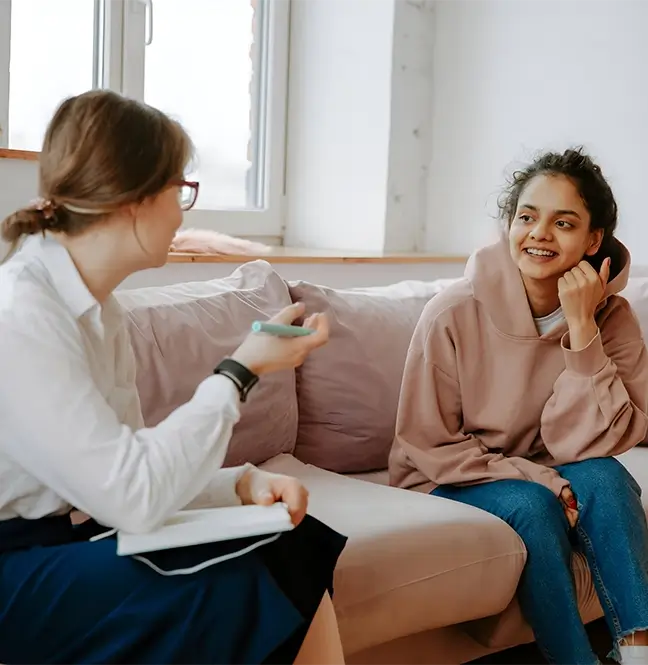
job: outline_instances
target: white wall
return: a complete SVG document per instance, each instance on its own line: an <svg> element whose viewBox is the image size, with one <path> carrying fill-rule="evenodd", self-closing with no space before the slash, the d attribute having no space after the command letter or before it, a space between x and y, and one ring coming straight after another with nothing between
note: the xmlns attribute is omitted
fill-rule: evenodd
<svg viewBox="0 0 648 665"><path fill-rule="evenodd" d="M305 247L383 250L387 184L394 17L394 0L299 0L291 5L290 90L288 107L287 178L287 215L286 244Z"/></svg>
<svg viewBox="0 0 648 665"><path fill-rule="evenodd" d="M427 170L429 165L430 111L432 96L432 43L434 35L434 0L295 0L292 5L288 122L287 129L286 244L311 248L415 251L423 239L426 214Z"/></svg>
<svg viewBox="0 0 648 665"><path fill-rule="evenodd" d="M431 0L395 0L391 90L391 119L389 149L389 167L384 246L386 251L414 251L422 249L425 238L428 206L427 197L428 172L431 155L432 104L434 99L433 82L433 48L435 33L435 2Z"/></svg>
<svg viewBox="0 0 648 665"><path fill-rule="evenodd" d="M524 159L536 150L582 144L599 160L615 191L620 207L620 238L629 244L635 263L648 264L648 225L645 208L648 136L648 42L645 37L648 20L648 2L637 0L439 0L436 5L432 155L428 184L428 216L426 250L442 253L465 253L489 240L495 227L487 214L495 212L495 201L506 170L515 160Z"/></svg>
<svg viewBox="0 0 648 665"><path fill-rule="evenodd" d="M408 243L422 225L426 250L441 254L466 254L495 236L495 199L511 166L537 149L560 148L583 142L600 162L614 187L620 206L620 237L630 246L636 264L648 264L648 224L644 218L644 180L648 175L643 159L648 143L647 43L643 35L648 24L648 1L632 0L397 0L395 7L387 0L318 0L295 0L294 44L291 90L301 102L292 108L288 151L313 158L309 173L288 164L288 189L295 194L287 240L322 241L322 223L341 249L374 249L381 238ZM364 70L351 37L328 46L330 51L338 50L338 60L320 67L319 77L307 78L294 59L310 43L317 52L326 46L316 31L299 34L300 20L319 15L327 5L333 8L329 24L345 35L344 10L355 27L364 19L378 31L361 42L375 47L359 54L368 59ZM0 159L0 216L36 194L35 164ZM359 265L284 266L291 276L309 271L330 281L355 284L391 278L391 268ZM309 107L309 96L317 86L333 89L332 74L344 75L344 57L356 57L356 68L337 90L347 90L347 106ZM170 266L149 278L164 282L169 278L191 279L231 270L229 265L210 266ZM347 133L328 148L314 143L317 133L303 134L306 121L314 127L347 127ZM371 126L381 138L379 155L359 149L371 139ZM400 266L399 277L405 278L422 267ZM316 190L319 177L326 179L330 196ZM380 79L365 87L364 75L381 72ZM364 97L364 89L377 107L372 115ZM446 268L430 265L425 270L439 275ZM388 36L391 16L394 39ZM424 188L418 184L426 169ZM417 128L421 141L412 139ZM382 214L387 223L375 221Z"/></svg>
<svg viewBox="0 0 648 665"><path fill-rule="evenodd" d="M0 159L0 221L13 211L26 205L37 196L38 186L38 172L35 162L19 160ZM0 239L0 258L4 256L7 248L4 242Z"/></svg>
<svg viewBox="0 0 648 665"><path fill-rule="evenodd" d="M22 160L0 159L0 219L4 219L5 216L14 210L26 205L37 196L38 186L38 172L36 163Z"/></svg>

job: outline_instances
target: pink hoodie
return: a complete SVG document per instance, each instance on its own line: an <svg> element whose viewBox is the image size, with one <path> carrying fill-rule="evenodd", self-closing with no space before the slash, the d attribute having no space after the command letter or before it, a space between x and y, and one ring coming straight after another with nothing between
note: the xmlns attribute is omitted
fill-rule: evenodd
<svg viewBox="0 0 648 665"><path fill-rule="evenodd" d="M567 482L551 467L559 464L620 454L645 440L648 429L648 355L637 320L626 300L616 294L627 284L630 260L627 250L618 242L619 256L596 316L599 333L584 350L570 351L566 322L539 337L519 271L510 256L507 239L476 252L468 262L464 278L429 301L415 330L406 361L396 425L396 434L389 464L391 485L428 492L441 484L468 485L503 479L521 479L541 483L558 495Z"/></svg>

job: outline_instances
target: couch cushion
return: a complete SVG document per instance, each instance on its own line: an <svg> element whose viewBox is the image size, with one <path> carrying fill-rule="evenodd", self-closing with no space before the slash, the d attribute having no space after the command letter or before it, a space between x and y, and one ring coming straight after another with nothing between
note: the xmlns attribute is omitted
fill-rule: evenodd
<svg viewBox="0 0 648 665"><path fill-rule="evenodd" d="M630 277L626 287L620 294L628 300L637 318L643 334L644 340L648 340L648 277L642 276ZM648 436L645 441L640 444L640 446L648 446Z"/></svg>
<svg viewBox="0 0 648 665"><path fill-rule="evenodd" d="M488 650L501 650L534 640L533 632L523 618L516 596L504 611L497 615L473 621L463 624L463 628L471 638ZM592 582L591 574L585 557L576 553L573 559L573 569L582 617L585 623L599 618L602 614L602 610ZM381 471L349 476L370 482L385 485L389 484L388 471Z"/></svg>
<svg viewBox="0 0 648 665"><path fill-rule="evenodd" d="M155 425L175 409L190 399L199 383L209 375L222 358L231 353L240 343L249 330L253 320L267 318L291 303L287 285L266 261L254 261L241 266L226 278L202 282L174 284L170 286L118 291L116 295L127 311L132 343L137 361L137 383L146 425ZM246 461L260 463L280 453L293 451L297 429L297 407L294 371L265 375L242 408L242 417L235 429L226 459L226 465L236 465Z"/></svg>
<svg viewBox="0 0 648 665"><path fill-rule="evenodd" d="M302 480L310 492L310 513L347 536L349 540L336 568L334 602L337 610L345 653L349 654L406 635L494 614L502 611L512 600L525 560L525 552L520 539L504 522L476 508L435 497L345 477L304 464L289 455L281 455L262 466L267 469L296 476Z"/></svg>
<svg viewBox="0 0 648 665"><path fill-rule="evenodd" d="M383 287L360 289L337 290L301 282L289 284L293 301L304 301L308 311L325 311L330 318L331 334L329 343L312 354L298 371L299 428L295 456L305 462L337 472L362 472L386 467L394 432L397 406L405 358L414 328L426 303L451 280L441 280L431 283L410 281Z"/></svg>
<svg viewBox="0 0 648 665"><path fill-rule="evenodd" d="M642 490L642 500L645 511L648 515L648 448L644 447L637 447L629 451L618 457L619 461L622 462L638 483Z"/></svg>
<svg viewBox="0 0 648 665"><path fill-rule="evenodd" d="M534 638L533 633L523 617L516 596L504 611L495 615L467 622L461 626L470 637L487 650L503 650L524 643L532 642ZM585 557L580 554L575 554L573 560L573 569L581 615L586 623L602 617L602 609L592 581L591 574ZM388 471L381 471L350 476L361 480L384 485L389 485ZM645 478L648 482L648 471Z"/></svg>
<svg viewBox="0 0 648 665"><path fill-rule="evenodd" d="M520 644L533 642L534 638L532 630L523 617L516 596L504 612L498 615L477 620L464 625L466 632L474 639L488 649L503 650ZM572 560L572 566L581 617L586 624L601 617L603 613L585 556L579 553L574 553Z"/></svg>
<svg viewBox="0 0 648 665"><path fill-rule="evenodd" d="M504 611L495 615L461 624L463 628L470 637L487 650L503 650L520 644L534 641L533 633L523 617L516 596ZM574 575L581 614L585 623L601 617L603 612L594 587L590 571L585 557L580 554L575 554L572 561ZM350 476L373 483L388 485L389 481L387 471L381 471ZM646 473L646 482L648 479L648 467ZM648 481L646 487L648 491Z"/></svg>

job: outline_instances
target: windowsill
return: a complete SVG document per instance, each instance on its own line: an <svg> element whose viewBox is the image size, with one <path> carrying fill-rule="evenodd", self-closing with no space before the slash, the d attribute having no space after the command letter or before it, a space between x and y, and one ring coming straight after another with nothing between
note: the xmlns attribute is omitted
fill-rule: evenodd
<svg viewBox="0 0 648 665"><path fill-rule="evenodd" d="M444 256L423 252L371 252L336 250L322 250L303 248L273 247L268 254L238 255L196 254L169 252L168 263L184 264L199 263L218 263L239 264L259 259L278 264L363 264L464 264L468 258L464 256ZM38 161L40 153L35 151L17 150L0 148L0 159L10 159L30 161Z"/></svg>
<svg viewBox="0 0 648 665"><path fill-rule="evenodd" d="M0 148L0 159L10 159L19 160L34 161L38 161L41 152L31 151Z"/></svg>
<svg viewBox="0 0 648 665"><path fill-rule="evenodd" d="M278 264L282 263L305 264L319 263L326 264L370 263L377 264L415 264L419 263L442 264L463 264L467 261L467 257L461 256L441 256L428 253L415 253L369 252L334 250L322 250L303 248L273 247L268 254L240 255L195 254L169 252L168 263L234 263L238 264L259 259Z"/></svg>

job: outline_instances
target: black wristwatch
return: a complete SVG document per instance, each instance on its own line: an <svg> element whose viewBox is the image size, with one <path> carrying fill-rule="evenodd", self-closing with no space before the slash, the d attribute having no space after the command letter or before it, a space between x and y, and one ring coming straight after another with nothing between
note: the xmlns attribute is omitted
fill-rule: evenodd
<svg viewBox="0 0 648 665"><path fill-rule="evenodd" d="M214 370L214 374L222 374L231 380L236 386L239 391L241 402L245 402L250 391L256 384L259 380L259 377L242 364L230 358L224 358Z"/></svg>

